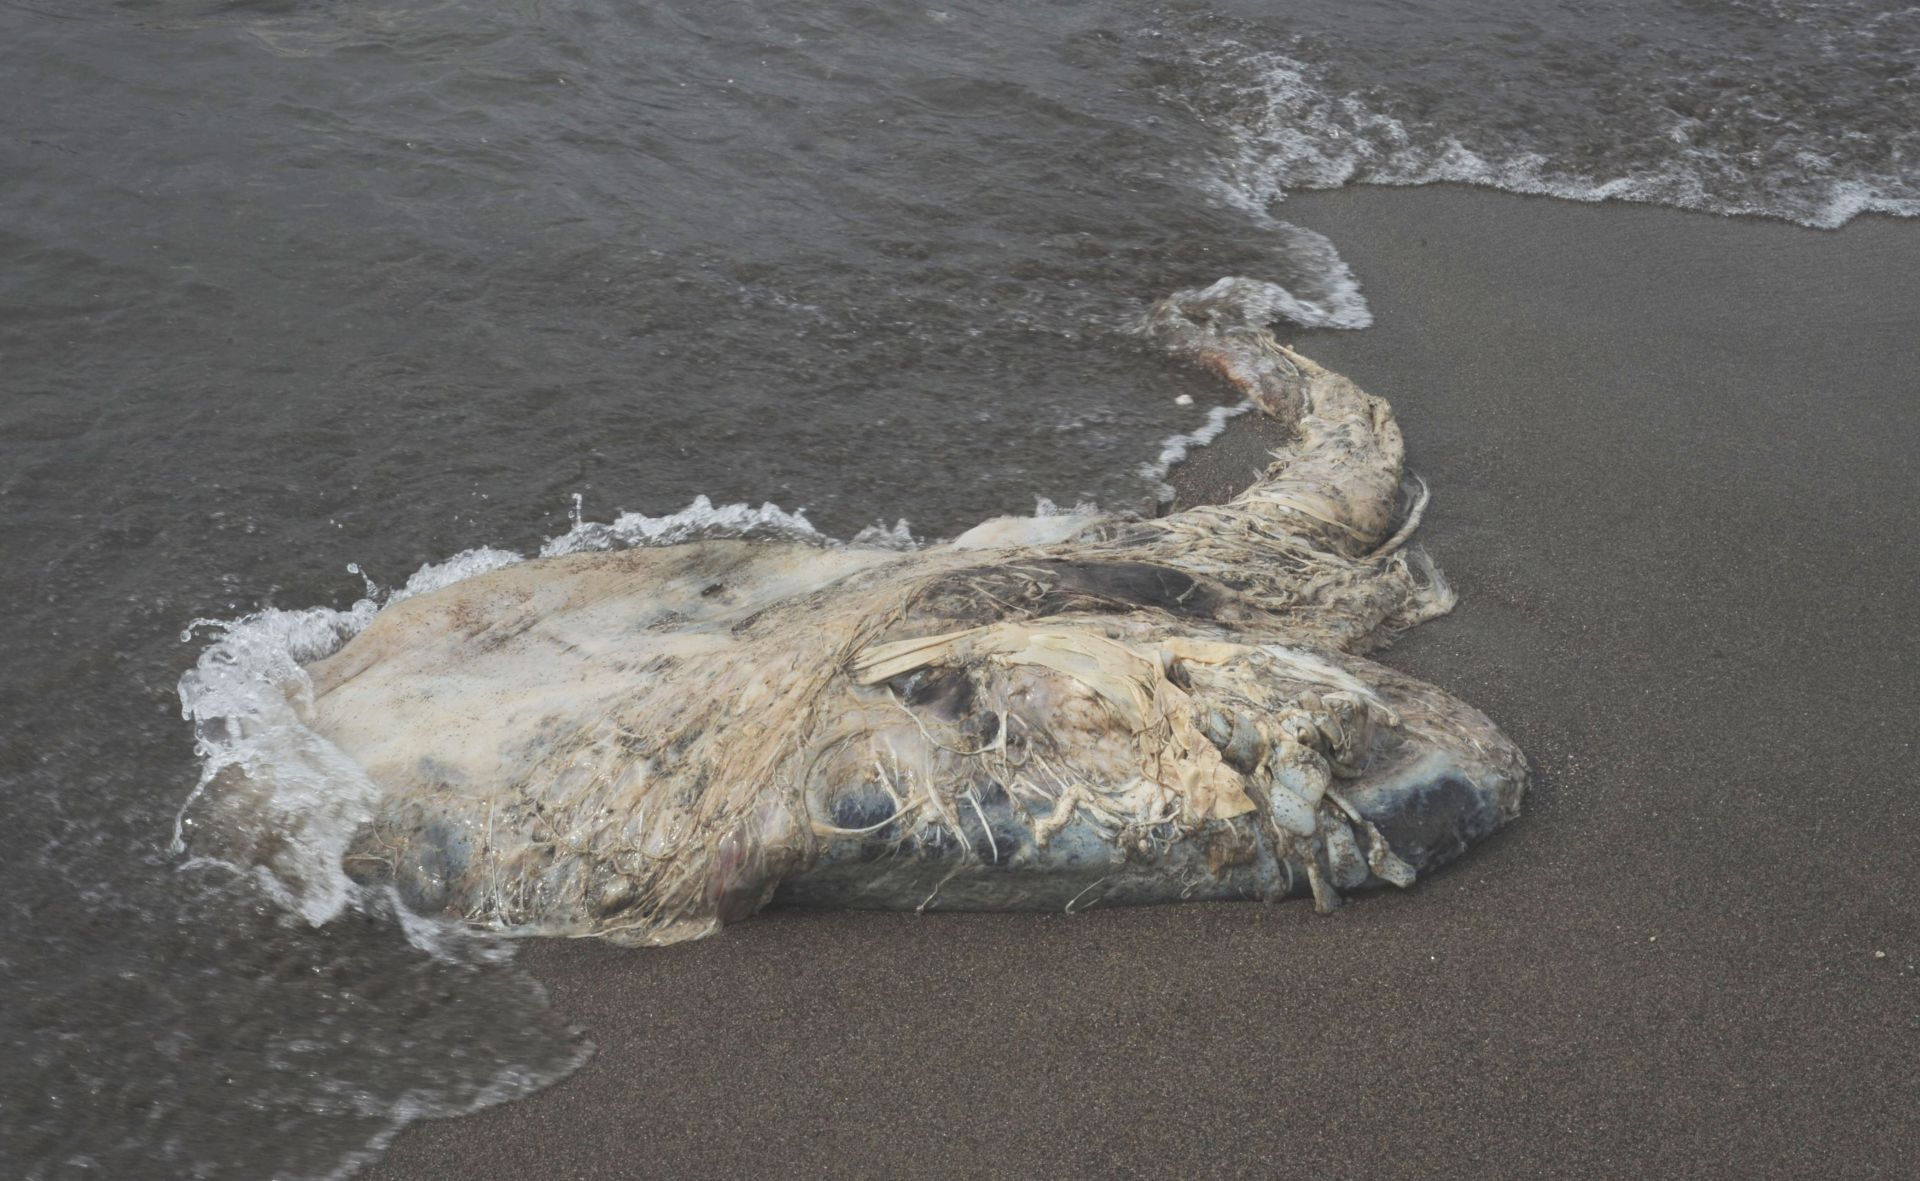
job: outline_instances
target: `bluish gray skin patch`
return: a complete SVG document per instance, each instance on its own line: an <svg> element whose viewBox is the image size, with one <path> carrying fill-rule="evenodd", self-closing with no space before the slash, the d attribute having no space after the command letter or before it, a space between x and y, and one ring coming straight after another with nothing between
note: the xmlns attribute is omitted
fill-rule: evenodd
<svg viewBox="0 0 1920 1181"><path fill-rule="evenodd" d="M1506 818L1499 801L1519 786L1499 777L1484 790L1459 769L1446 769L1426 778L1394 784L1384 784L1356 793L1353 801L1362 814L1380 828L1397 854L1423 876L1461 856L1469 847L1502 827Z"/></svg>
<svg viewBox="0 0 1920 1181"><path fill-rule="evenodd" d="M982 759L970 777L946 785L955 802L942 824L910 824L898 790L866 782L818 791L835 830L774 892L777 904L898 909L1048 909L1192 900L1272 900L1311 893L1323 907L1337 905L1340 892L1388 883L1404 886L1453 860L1515 816L1528 779L1524 757L1479 711L1438 690L1367 661L1337 652L1299 650L1276 662L1226 663L1182 673L1200 731L1250 789L1256 811L1197 823L1119 825L1079 811L1058 831L1039 820L1030 782L1023 803ZM1045 734L1010 707L1005 678L989 665L925 670L888 683L901 708L922 718L918 731L965 734L968 749L989 749L1005 727ZM1332 772L1310 833L1289 832L1275 811L1303 751L1292 738L1319 744L1307 761ZM1073 752L1055 745L1050 756L1068 760Z"/></svg>
<svg viewBox="0 0 1920 1181"><path fill-rule="evenodd" d="M1182 901L1274 901L1311 894L1306 864L1300 851L1277 857L1272 834L1256 815L1215 822L1176 840L1151 840L1126 848L1084 819L1076 819L1041 848L1003 790L982 793L982 811L993 835L990 842L972 810L965 811L966 843L940 828L929 841L902 834L899 823L884 824L895 809L890 799L873 788L855 789L838 796L834 819L845 828L882 826L860 836L840 837L825 844L815 866L783 882L772 897L774 905L902 910L1055 910ZM1503 826L1525 781L1522 766L1471 766L1429 756L1402 771L1357 785L1348 798L1362 817L1377 827L1397 856L1424 878ZM1365 888L1385 884L1370 875L1344 888ZM1361 853L1369 852L1365 835L1356 836Z"/></svg>
<svg viewBox="0 0 1920 1181"><path fill-rule="evenodd" d="M394 875L394 883L404 904L419 913L433 913L445 908L450 898L453 883L464 874L471 860L473 849L468 835L456 824L436 820L422 827L422 841L411 849L404 871Z"/></svg>
<svg viewBox="0 0 1920 1181"><path fill-rule="evenodd" d="M774 905L851 907L871 909L1026 910L1084 909L1089 906L1168 901L1177 898L1200 901L1277 899L1292 891L1257 823L1246 819L1213 822L1206 831L1141 849L1124 850L1085 820L1074 820L1039 848L1028 825L1013 813L1003 793L998 803L983 801L983 811L994 835L990 844L975 822L964 846L950 837L932 842L884 840L884 833L832 841L813 868L782 883L774 896ZM1222 855L1237 859L1235 864L1217 864ZM1304 869L1298 883L1305 889Z"/></svg>

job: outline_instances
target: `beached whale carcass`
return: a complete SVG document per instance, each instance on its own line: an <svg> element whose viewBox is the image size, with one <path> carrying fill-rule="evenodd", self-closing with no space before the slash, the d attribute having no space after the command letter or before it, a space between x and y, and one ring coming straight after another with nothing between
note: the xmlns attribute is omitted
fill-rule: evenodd
<svg viewBox="0 0 1920 1181"><path fill-rule="evenodd" d="M1359 655L1452 605L1449 590L1409 541L1426 492L1402 477L1402 439L1388 404L1277 342L1201 292L1157 304L1142 330L1221 375L1294 430L1261 479L1229 502L1143 519L1067 515L991 521L947 544L915 551L724 540L527 561L389 607L340 651L311 665L307 725L365 772L379 795L342 861L355 881L393 885L410 908L505 931L598 936L641 945L699 937L774 902L865 907L1008 909L1309 894L1326 910L1346 891L1382 881L1404 887L1516 815L1527 778L1522 754L1471 706Z"/></svg>

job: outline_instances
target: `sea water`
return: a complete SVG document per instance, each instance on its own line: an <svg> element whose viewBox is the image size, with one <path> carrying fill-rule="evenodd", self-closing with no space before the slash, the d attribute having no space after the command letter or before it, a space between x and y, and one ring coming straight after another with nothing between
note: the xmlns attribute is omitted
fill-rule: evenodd
<svg viewBox="0 0 1920 1181"><path fill-rule="evenodd" d="M1920 9L1896 4L1436 2L1002 4L388 0L0 0L0 869L0 1175L27 1177L326 1177L351 1173L408 1122L507 1101L565 1076L592 1048L502 944L423 922L348 884L331 862L374 790L317 746L284 802L285 874L229 864L195 844L195 791L264 744L297 743L300 664L341 644L389 602L505 561L721 533L907 547L1048 500L1150 511L1171 463L1216 435L1237 407L1126 332L1150 300L1235 275L1251 310L1306 330L1365 330L1369 281L1287 203L1302 188L1451 181L1584 201L1637 201L1833 228L1858 215L1920 212Z"/></svg>

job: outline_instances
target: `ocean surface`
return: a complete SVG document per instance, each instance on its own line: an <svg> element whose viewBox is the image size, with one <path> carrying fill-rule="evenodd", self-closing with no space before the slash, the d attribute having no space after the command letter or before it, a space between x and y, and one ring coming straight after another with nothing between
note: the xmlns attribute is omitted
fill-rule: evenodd
<svg viewBox="0 0 1920 1181"><path fill-rule="evenodd" d="M264 743L295 741L273 687L400 596L532 554L734 532L906 546L1046 502L1152 510L1166 464L1232 413L1216 389L1145 347L1126 327L1156 297L1228 276L1299 335L1367 328L1366 285L1328 238L1288 218L1288 192L1345 185L1462 182L1582 201L1637 201L1835 229L1859 215L1920 215L1920 7L1862 3L1397 1L1025 4L552 0L0 0L0 807L0 1177L294 1177L349 1175L410 1122L509 1101L563 1077L592 1051L503 944L416 921L328 872L348 784L318 777L284 800L290 844L313 872L291 882L237 869L195 848L192 799L206 772Z"/></svg>

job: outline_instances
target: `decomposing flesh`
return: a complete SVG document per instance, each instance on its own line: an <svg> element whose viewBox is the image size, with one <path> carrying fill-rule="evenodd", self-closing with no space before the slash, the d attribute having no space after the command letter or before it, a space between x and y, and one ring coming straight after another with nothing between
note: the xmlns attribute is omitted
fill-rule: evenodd
<svg viewBox="0 0 1920 1181"><path fill-rule="evenodd" d="M1426 490L1402 477L1403 440L1387 403L1196 298L1163 301L1144 322L1145 332L1225 377L1293 431L1261 479L1230 501L1145 519L1081 516L996 519L945 545L912 551L724 540L526 561L390 606L339 652L311 665L307 725L365 772L380 794L342 860L355 881L394 886L410 908L500 930L658 944L703 935L774 902L865 907L1007 909L1311 895L1323 910L1368 884L1408 885L1516 815L1527 778L1522 754L1476 709L1360 655L1452 605L1445 582L1409 542Z"/></svg>

